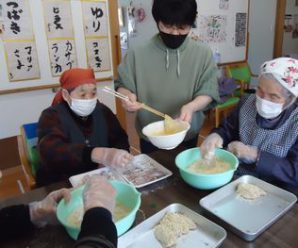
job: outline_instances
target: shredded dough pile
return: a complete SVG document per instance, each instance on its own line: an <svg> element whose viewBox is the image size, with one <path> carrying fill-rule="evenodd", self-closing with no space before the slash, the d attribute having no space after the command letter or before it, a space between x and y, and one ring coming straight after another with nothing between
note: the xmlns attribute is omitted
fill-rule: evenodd
<svg viewBox="0 0 298 248"><path fill-rule="evenodd" d="M266 192L262 189L258 187L255 185L248 183L239 183L237 187L237 191L238 195L239 195L244 198L250 200L254 200L262 196L265 196L266 194Z"/></svg>
<svg viewBox="0 0 298 248"><path fill-rule="evenodd" d="M182 131L186 129L184 123L178 121L173 119L170 116L166 115L165 114L164 124L164 128L163 128L160 130L154 130L151 134L151 135L158 136L170 135L175 134Z"/></svg>
<svg viewBox="0 0 298 248"><path fill-rule="evenodd" d="M155 227L154 233L156 238L159 240L163 247L170 247L176 245L177 241L178 238L183 235L188 233L189 231L197 228L196 224L189 218L182 214L176 213L167 213L162 219L159 224Z"/></svg>
<svg viewBox="0 0 298 248"><path fill-rule="evenodd" d="M202 174L200 173L207 174L212 174L221 173L227 171L231 168L229 163L220 159L216 157L215 157L210 160L202 159L200 159L191 164L187 169L192 172Z"/></svg>
<svg viewBox="0 0 298 248"><path fill-rule="evenodd" d="M80 228L82 220L83 220L84 210L82 205L78 207L68 216L67 220L68 224L75 227ZM130 211L131 210L122 204L117 202L114 210L112 214L113 221L115 222L125 217Z"/></svg>

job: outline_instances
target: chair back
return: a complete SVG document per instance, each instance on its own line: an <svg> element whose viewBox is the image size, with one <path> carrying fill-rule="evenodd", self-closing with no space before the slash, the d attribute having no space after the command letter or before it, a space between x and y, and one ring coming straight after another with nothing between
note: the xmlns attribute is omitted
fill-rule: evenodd
<svg viewBox="0 0 298 248"><path fill-rule="evenodd" d="M21 134L18 138L18 146L20 158L25 175L30 188L34 188L36 184L35 178L39 163L39 155L37 149L37 123L28 123L30 124L25 124L20 127Z"/></svg>
<svg viewBox="0 0 298 248"><path fill-rule="evenodd" d="M215 114L215 127L218 127L222 119L222 118L227 116L231 110L233 110L238 103L240 99L240 98L234 95L237 90L242 91L241 84L238 88L237 82L238 81L233 78L226 77L222 77L218 79L219 96L220 95L221 102L215 106L214 110Z"/></svg>
<svg viewBox="0 0 298 248"><path fill-rule="evenodd" d="M247 83L247 88L250 88L248 87L249 85L251 80L251 76L252 77L250 68L247 62L242 62L244 63L233 64L227 65L226 70L227 68L227 73L228 77L231 77L237 79L235 80L243 81L246 85Z"/></svg>

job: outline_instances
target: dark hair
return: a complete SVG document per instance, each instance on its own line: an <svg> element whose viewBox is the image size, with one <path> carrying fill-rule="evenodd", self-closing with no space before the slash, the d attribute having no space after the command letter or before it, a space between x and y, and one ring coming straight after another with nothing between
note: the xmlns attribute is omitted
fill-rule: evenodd
<svg viewBox="0 0 298 248"><path fill-rule="evenodd" d="M197 11L197 7L196 0L153 0L152 14L156 22L157 23L161 21L165 24L170 25L181 26L188 25L192 26L194 24L196 17Z"/></svg>

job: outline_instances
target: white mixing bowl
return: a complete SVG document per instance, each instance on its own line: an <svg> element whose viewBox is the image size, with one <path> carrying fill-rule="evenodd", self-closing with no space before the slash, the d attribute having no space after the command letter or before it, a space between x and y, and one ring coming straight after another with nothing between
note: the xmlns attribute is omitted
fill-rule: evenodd
<svg viewBox="0 0 298 248"><path fill-rule="evenodd" d="M164 131L164 121L158 121L149 124L142 129L143 134L148 137L148 138L153 145L161 149L165 149L168 150L173 149L179 145L184 139L188 130L189 130L190 126L190 124L186 122L181 122L182 130L174 134L162 135L157 134L160 133Z"/></svg>

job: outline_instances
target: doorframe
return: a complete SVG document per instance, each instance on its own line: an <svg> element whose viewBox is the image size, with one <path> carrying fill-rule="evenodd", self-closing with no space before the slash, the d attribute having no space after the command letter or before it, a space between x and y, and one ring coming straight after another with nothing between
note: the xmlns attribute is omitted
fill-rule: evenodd
<svg viewBox="0 0 298 248"><path fill-rule="evenodd" d="M282 55L283 42L284 30L284 18L286 7L286 0L277 0L276 16L275 29L274 47L273 56L274 58L281 57Z"/></svg>
<svg viewBox="0 0 298 248"><path fill-rule="evenodd" d="M114 79L118 77L117 68L121 61L121 51L119 35L120 31L118 19L118 1L113 0L109 0L110 14L111 31L112 41L112 46L113 66L114 70L113 77ZM122 106L121 101L117 98L115 99L116 103L116 107L117 117L121 125L124 130L127 130L126 116L126 112Z"/></svg>

